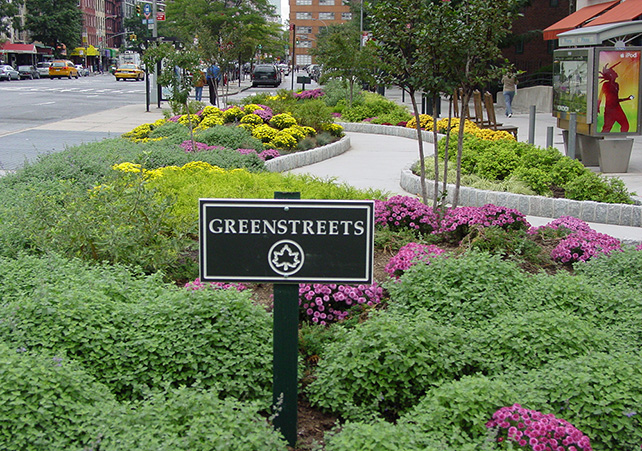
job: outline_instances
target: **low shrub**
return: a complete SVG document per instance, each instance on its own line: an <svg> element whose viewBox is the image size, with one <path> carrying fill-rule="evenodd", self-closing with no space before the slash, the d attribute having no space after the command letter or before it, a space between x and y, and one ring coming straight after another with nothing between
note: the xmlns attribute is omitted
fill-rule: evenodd
<svg viewBox="0 0 642 451"><path fill-rule="evenodd" d="M442 324L465 325L470 323L475 324L486 321L498 315L519 309L519 296L530 282L528 276L519 269L515 263L502 260L501 256L477 252L471 252L460 256L445 258L443 256L432 259L430 265L416 265L408 269L397 282L384 285L390 293L390 308L413 312L425 310L431 313L434 319Z"/></svg>
<svg viewBox="0 0 642 451"><path fill-rule="evenodd" d="M113 396L106 387L87 374L80 366L71 360L61 352L37 353L22 347L17 347L0 342L0 365L3 369L0 373L0 414L2 418L2 426L0 430L0 448L7 451L58 451L81 450L90 440L100 412L114 407L115 401Z"/></svg>
<svg viewBox="0 0 642 451"><path fill-rule="evenodd" d="M221 395L268 402L271 383L271 319L262 307L254 305L247 294L231 290L187 290L163 285L133 302L128 293L130 279L124 278L120 286L111 286L109 291L89 289L79 281L77 286L65 281L59 285L54 281L37 287L36 295L19 297L6 303L0 313L0 334L2 341L15 349L24 348L30 352L59 353L77 361L86 371L108 387L120 399L141 399L148 391L181 386L220 387ZM108 271L105 266L97 275Z"/></svg>
<svg viewBox="0 0 642 451"><path fill-rule="evenodd" d="M417 399L438 383L459 375L465 370L466 362L458 357L464 344L464 334L462 329L451 326L438 324L430 318L429 314L420 312L407 316L384 313L374 315L367 321L347 332L342 339L328 345L317 369L316 378L306 389L310 401L315 405L350 419L362 419L374 416L393 418L413 406Z"/></svg>
<svg viewBox="0 0 642 451"><path fill-rule="evenodd" d="M216 125L207 129L197 132L195 136L199 142L205 143L209 145L218 145L229 149L248 148L254 149L260 152L265 149L259 140L253 138L249 132L240 127L235 127Z"/></svg>
<svg viewBox="0 0 642 451"><path fill-rule="evenodd" d="M304 124L313 128L318 131L322 131L327 124L333 124L332 110L325 104L323 100L317 99L315 100L310 100L298 103L293 110L292 114L299 124Z"/></svg>
<svg viewBox="0 0 642 451"><path fill-rule="evenodd" d="M287 444L279 433L275 431L261 414L262 406L255 403L241 402L233 398L221 398L217 391L181 387L165 392L152 395L143 402L131 405L124 405L119 409L103 415L103 427L96 428L99 433L90 450L111 451L129 450L148 451L207 451L215 449L234 451L242 451L287 450Z"/></svg>

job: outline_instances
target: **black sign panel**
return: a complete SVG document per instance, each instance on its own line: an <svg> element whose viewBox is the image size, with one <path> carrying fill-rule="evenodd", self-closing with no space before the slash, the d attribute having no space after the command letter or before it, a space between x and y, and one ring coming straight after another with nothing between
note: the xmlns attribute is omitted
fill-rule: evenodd
<svg viewBox="0 0 642 451"><path fill-rule="evenodd" d="M215 199L199 199L200 249L200 275L202 281L301 283L372 283L374 234L374 201L332 201L271 199L261 200Z"/></svg>

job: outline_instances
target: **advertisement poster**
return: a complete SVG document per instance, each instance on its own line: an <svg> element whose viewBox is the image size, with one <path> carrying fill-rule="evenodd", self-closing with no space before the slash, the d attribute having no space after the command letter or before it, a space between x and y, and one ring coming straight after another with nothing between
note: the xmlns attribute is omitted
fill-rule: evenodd
<svg viewBox="0 0 642 451"><path fill-rule="evenodd" d="M618 134L639 134L639 112L640 60L641 51L637 49L628 50L598 49L596 57L597 106L596 111L596 132L601 135Z"/></svg>
<svg viewBox="0 0 642 451"><path fill-rule="evenodd" d="M590 75L592 74L592 63L588 49L572 49L568 50L556 50L554 54L553 99L553 115L561 119L569 119L569 113L576 113L578 123L589 123L593 116L587 112L591 110L590 102L593 99L589 90L592 86Z"/></svg>

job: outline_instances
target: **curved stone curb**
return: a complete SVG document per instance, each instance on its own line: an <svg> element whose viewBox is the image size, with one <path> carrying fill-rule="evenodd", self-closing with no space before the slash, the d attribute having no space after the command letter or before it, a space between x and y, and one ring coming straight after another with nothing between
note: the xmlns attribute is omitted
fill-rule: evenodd
<svg viewBox="0 0 642 451"><path fill-rule="evenodd" d="M344 131L350 132L365 133L378 134L401 137L412 139L417 139L417 133L415 129L403 127L364 123L350 123L338 122L344 129ZM433 132L422 131L423 142L433 143Z"/></svg>
<svg viewBox="0 0 642 451"><path fill-rule="evenodd" d="M466 206L482 206L486 204L492 204L515 209L526 215L550 218L558 218L562 216L572 216L587 222L636 227L642 227L642 205L611 204L589 201L583 201L516 194L512 193L483 190L469 187L461 187L458 205ZM362 123L342 123L345 131L390 135L411 138L416 138L416 132L412 129L401 127ZM400 180L400 186L409 193L417 195L421 194L420 178L412 173L409 167L401 171ZM434 181L427 180L427 197L432 198L434 189ZM452 203L452 198L455 186L449 184L447 202ZM424 132L424 141L432 142L432 133Z"/></svg>
<svg viewBox="0 0 642 451"><path fill-rule="evenodd" d="M319 162L336 156L345 152L350 149L350 141L349 137L345 136L340 140L324 146L305 151L293 153L268 160L265 163L266 169L271 172L282 172Z"/></svg>

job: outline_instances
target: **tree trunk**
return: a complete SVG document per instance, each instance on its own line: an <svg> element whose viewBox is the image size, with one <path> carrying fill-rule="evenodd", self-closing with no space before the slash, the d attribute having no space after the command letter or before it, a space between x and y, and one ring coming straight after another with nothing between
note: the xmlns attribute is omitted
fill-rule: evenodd
<svg viewBox="0 0 642 451"><path fill-rule="evenodd" d="M449 101L448 121L447 125L447 129L445 138L445 146L444 165L442 187L443 192L446 192L447 188L447 180L448 168L449 152L450 130L452 122L453 106L453 98L451 97Z"/></svg>
<svg viewBox="0 0 642 451"><path fill-rule="evenodd" d="M423 203L427 205L427 193L425 175L425 165L423 143L421 126L419 114L420 114L417 105L414 89L407 89L410 96L413 108L413 113L416 120L416 127L418 143L420 164L420 176L421 194Z"/></svg>
<svg viewBox="0 0 642 451"><path fill-rule="evenodd" d="M433 138L434 160L434 167L433 210L437 211L440 203L439 199L445 194L445 190L443 193L439 193L439 169L438 146L437 121L437 116L439 96L438 93L431 93L433 108L432 114L433 120Z"/></svg>
<svg viewBox="0 0 642 451"><path fill-rule="evenodd" d="M455 190L453 198L452 208L456 208L458 205L459 195L459 191L461 180L461 162L463 150L464 127L467 116L468 109L467 107L470 97L469 90L465 89L462 95L462 101L458 137L457 165Z"/></svg>

